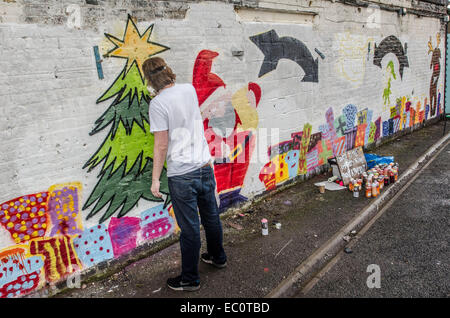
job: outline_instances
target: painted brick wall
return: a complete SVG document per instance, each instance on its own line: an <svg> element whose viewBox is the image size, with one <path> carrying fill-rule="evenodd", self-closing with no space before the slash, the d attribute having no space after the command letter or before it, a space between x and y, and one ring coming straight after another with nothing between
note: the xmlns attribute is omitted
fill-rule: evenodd
<svg viewBox="0 0 450 318"><path fill-rule="evenodd" d="M329 158L357 146L366 146L386 136L434 117L442 111L444 71L444 30L438 15L445 11L437 5L411 6L410 2L398 0L396 4L423 14L400 15L394 10L381 10L373 6L344 5L338 1L118 1L47 1L9 0L0 2L0 92L2 103L0 112L0 297L18 296L40 288L45 283L56 283L75 273L126 254L138 246L165 238L177 231L164 171L162 186L165 200L158 202L150 193L153 141L148 124L148 102L151 97L141 78L141 58L151 55L162 56L177 74L177 81L193 83L197 91L211 153L216 160L215 171L221 210L245 202L294 178L312 173Z"/></svg>

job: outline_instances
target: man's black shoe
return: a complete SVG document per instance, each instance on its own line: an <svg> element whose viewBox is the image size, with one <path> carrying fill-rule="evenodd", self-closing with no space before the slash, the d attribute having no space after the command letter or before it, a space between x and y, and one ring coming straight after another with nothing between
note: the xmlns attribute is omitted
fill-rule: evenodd
<svg viewBox="0 0 450 318"><path fill-rule="evenodd" d="M201 260L206 263L214 266L218 268L225 268L227 265L226 261L223 263L219 263L215 262L211 256L207 253L203 253L201 256Z"/></svg>
<svg viewBox="0 0 450 318"><path fill-rule="evenodd" d="M173 278L168 278L167 283L168 287L174 290L179 291L195 291L199 289L200 287L200 282L199 280L191 282L183 282L180 274L180 276Z"/></svg>

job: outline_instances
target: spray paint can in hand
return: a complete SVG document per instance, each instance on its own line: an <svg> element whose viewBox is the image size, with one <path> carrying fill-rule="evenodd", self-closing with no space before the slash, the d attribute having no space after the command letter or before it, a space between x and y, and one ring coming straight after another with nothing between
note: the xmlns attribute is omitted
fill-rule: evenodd
<svg viewBox="0 0 450 318"><path fill-rule="evenodd" d="M262 235L268 235L268 223L267 219L263 218L261 221L262 233Z"/></svg>

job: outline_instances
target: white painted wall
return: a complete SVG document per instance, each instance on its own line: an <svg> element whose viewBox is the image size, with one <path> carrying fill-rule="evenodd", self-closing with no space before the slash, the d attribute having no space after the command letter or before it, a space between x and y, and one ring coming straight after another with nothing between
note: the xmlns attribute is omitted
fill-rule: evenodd
<svg viewBox="0 0 450 318"><path fill-rule="evenodd" d="M251 81L257 83L262 89L261 101L258 106L259 129L279 129L279 141L290 139L291 132L301 131L305 123L312 124L312 133L318 132L321 124L325 123L325 111L332 106L336 118L347 104L355 104L359 109L368 108L373 111L373 120L381 116L383 121L389 118L389 108L383 105L382 94L386 84L386 63L392 59L398 71L398 61L391 53L383 59L382 70L373 64L374 45L389 35L395 35L408 46L409 67L404 69L403 78L392 82L392 107L396 97L410 96L414 106L429 96L431 55L427 46L430 36L435 47L437 32L441 34L441 73L437 87L443 96L444 66L444 37L439 20L409 15L399 17L397 13L380 11L376 27L367 27L368 18L375 12L326 1L316 2L309 10L318 13L313 19L301 19L304 23L296 24L279 12L271 15L271 22L252 22L251 10L238 17L232 5L212 2L191 3L184 19L158 18L138 21L138 26L142 33L150 24L154 24L151 40L171 48L160 54L176 72L178 82L192 82L193 63L199 51L206 49L219 53L213 64L212 72L221 77L230 92L234 92ZM127 16L118 17L112 14L112 8L107 8L95 26L86 23L87 8L83 6L79 17L72 17L63 24L23 23L23 4L2 2L0 8L0 82L0 203L20 196L46 190L53 184L78 181L83 185L82 204L96 185L99 169L89 173L82 167L104 140L106 130L93 136L89 135L95 121L111 105L109 101L96 105L96 100L105 92L123 68L123 59L105 58L102 63L105 79L99 80L92 46L99 45L102 55L112 47L104 32L122 38ZM300 81L304 73L293 61L282 59L275 70L260 78L258 76L264 55L248 37L275 29L279 37L293 37L303 42L319 62L319 83L305 83ZM254 155L261 153L250 165L241 194L250 198L266 190L259 178L260 169L268 162L267 147L278 142L257 135L257 143L266 144L262 149L255 149ZM12 246L13 242L5 229L0 226L0 249ZM139 206L126 216L139 217L140 212L156 204L140 199ZM97 216L83 223L84 228L89 228L99 223ZM242 58L232 56L231 52L236 49L245 51ZM289 1L280 8L294 8L299 1ZM265 7L274 7L273 1L265 1ZM322 52L326 59L320 58L314 48ZM67 14L79 12L72 7ZM65 11L70 4L60 7ZM369 42L372 50L366 50Z"/></svg>

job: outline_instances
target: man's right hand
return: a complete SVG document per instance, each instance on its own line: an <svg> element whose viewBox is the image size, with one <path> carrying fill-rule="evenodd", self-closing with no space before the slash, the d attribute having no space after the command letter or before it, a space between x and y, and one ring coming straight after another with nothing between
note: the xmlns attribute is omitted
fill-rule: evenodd
<svg viewBox="0 0 450 318"><path fill-rule="evenodd" d="M158 180L153 180L152 183L151 187L151 191L153 195L154 196L158 198L162 198L162 194L159 192L160 188L160 181Z"/></svg>

